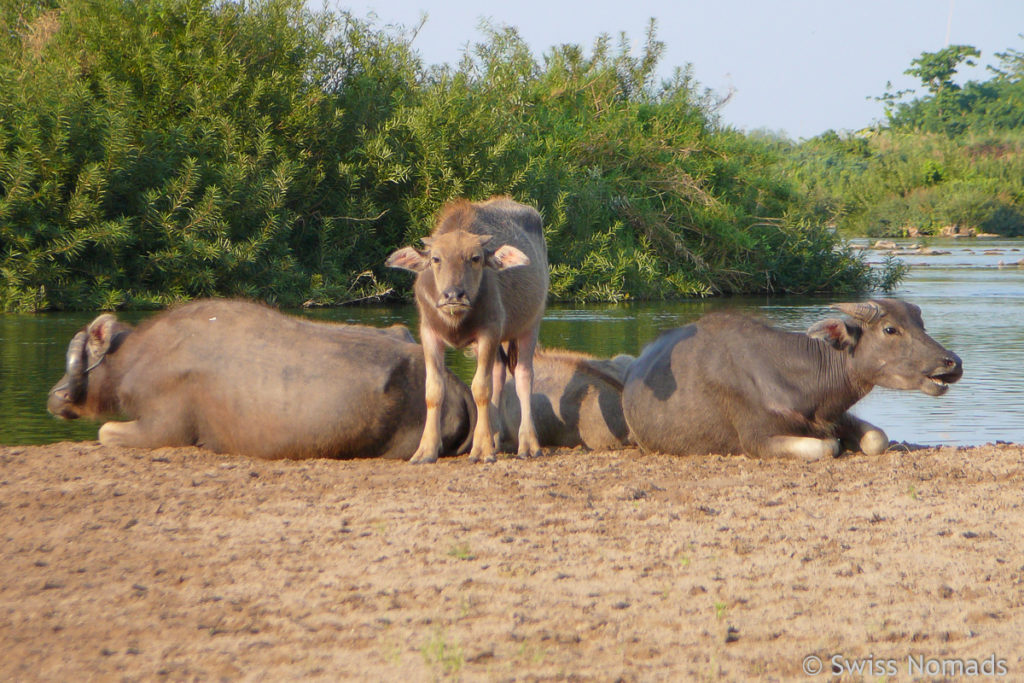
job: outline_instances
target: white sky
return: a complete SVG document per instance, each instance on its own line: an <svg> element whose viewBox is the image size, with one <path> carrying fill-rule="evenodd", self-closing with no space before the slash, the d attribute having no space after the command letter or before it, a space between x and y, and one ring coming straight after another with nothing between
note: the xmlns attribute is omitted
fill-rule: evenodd
<svg viewBox="0 0 1024 683"><path fill-rule="evenodd" d="M983 52L977 69L963 72L978 81L988 78L983 65L996 63L995 53L1011 48L1024 51L1024 0L591 0L584 2L562 2L558 0L352 0L326 0L328 8L348 10L361 19L375 14L378 26L393 24L415 27L424 12L429 18L413 44L426 64L457 63L467 46L484 40L479 28L481 20L516 27L539 61L548 48L565 43L581 44L589 52L597 35L608 32L616 46L619 33L625 31L636 51L642 45L649 18L658 19L658 37L667 47L660 69L665 77L677 66L692 63L697 81L721 94L733 89L733 98L721 112L724 122L746 130L767 129L798 139L811 137L828 129L857 130L883 118L883 106L871 98L884 94L887 80L900 89L919 85L902 73L922 51L935 52L949 43L974 45ZM312 7L322 7L323 0L308 0Z"/></svg>

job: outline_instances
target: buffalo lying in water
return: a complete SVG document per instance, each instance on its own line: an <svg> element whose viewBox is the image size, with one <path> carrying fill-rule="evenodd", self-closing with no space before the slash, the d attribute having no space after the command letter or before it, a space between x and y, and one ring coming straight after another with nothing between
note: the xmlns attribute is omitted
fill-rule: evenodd
<svg viewBox="0 0 1024 683"><path fill-rule="evenodd" d="M875 455L889 446L884 432L846 412L875 386L920 391L933 396L941 395L963 375L962 360L926 335L919 307L890 298L855 304L838 304L834 307L850 316L848 321L832 318L814 324L806 334L785 332L743 316L727 313L711 313L693 324L668 332L647 346L627 372L623 396L624 413L634 439L643 449L675 454L744 453L754 456L786 456L811 460L839 454L841 445Z"/></svg>
<svg viewBox="0 0 1024 683"><path fill-rule="evenodd" d="M148 447L196 445L220 452L239 453L263 458L358 457L410 458L417 447L425 417L423 352L405 328L384 330L370 327L315 322L279 313L263 305L237 300L204 300L186 304L154 316L135 328L105 313L76 335L68 347L66 374L49 393L49 412L68 419L123 415L131 421L104 423L98 437L105 446ZM442 453L453 454L469 450L477 413L469 389L449 371L442 375L447 397L441 419Z"/></svg>

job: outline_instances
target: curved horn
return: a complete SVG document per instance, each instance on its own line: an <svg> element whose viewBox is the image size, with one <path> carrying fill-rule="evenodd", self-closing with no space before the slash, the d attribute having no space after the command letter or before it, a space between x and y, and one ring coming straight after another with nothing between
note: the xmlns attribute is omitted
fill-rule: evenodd
<svg viewBox="0 0 1024 683"><path fill-rule="evenodd" d="M874 302L868 302L859 303L845 303L833 304L831 307L836 309L856 320L861 322L870 324L883 317L886 313L884 309Z"/></svg>
<svg viewBox="0 0 1024 683"><path fill-rule="evenodd" d="M69 344L66 356L66 373L68 377L69 391L73 397L80 391L84 382L85 374L85 351L87 339L87 334L83 331L79 331L73 338Z"/></svg>

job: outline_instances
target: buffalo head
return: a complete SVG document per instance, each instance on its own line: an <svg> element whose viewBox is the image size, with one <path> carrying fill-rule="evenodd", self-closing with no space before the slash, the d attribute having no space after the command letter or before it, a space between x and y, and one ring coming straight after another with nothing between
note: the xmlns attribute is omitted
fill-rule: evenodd
<svg viewBox="0 0 1024 683"><path fill-rule="evenodd" d="M956 354L946 349L928 335L925 330L919 306L893 299L882 299L859 303L843 303L832 306L848 316L850 320L828 319L817 323L808 330L809 336L825 340L836 348L848 351L853 357L854 378L860 382L894 389L909 390L917 389L930 396L939 396L947 392L949 384L959 381L963 373L962 361Z"/></svg>
<svg viewBox="0 0 1024 683"><path fill-rule="evenodd" d="M426 249L421 250L410 247L401 248L390 255L386 262L386 266L413 271L423 276L428 273L433 282L432 292L434 305L451 320L459 321L472 309L481 285L485 267L497 271L528 265L531 261L522 251L511 245L506 244L493 251L486 248L491 239L491 235L480 235L461 230L457 230L422 239Z"/></svg>
<svg viewBox="0 0 1024 683"><path fill-rule="evenodd" d="M102 396L101 391L108 368L104 364L109 354L114 352L123 339L124 335L132 327L118 321L112 314L103 314L74 336L67 349L65 373L59 382L50 390L47 405L49 412L64 419L76 419L80 417L95 417L109 412L114 396Z"/></svg>

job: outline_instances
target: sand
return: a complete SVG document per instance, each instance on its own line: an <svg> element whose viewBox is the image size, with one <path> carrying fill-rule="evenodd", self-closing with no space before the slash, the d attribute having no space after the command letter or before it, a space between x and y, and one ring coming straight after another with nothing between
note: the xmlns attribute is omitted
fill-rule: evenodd
<svg viewBox="0 0 1024 683"><path fill-rule="evenodd" d="M563 450L533 460L471 465L464 456L422 466L386 461L262 461L192 449L116 450L88 442L0 448L0 680L590 680L806 680L805 670L844 671L844 680L926 677L957 679L988 666L1005 669L1007 680L1024 680L1024 494L1024 447L1004 443L970 448L896 448L881 456L849 455L825 462L758 461L741 456L690 457Z"/></svg>

